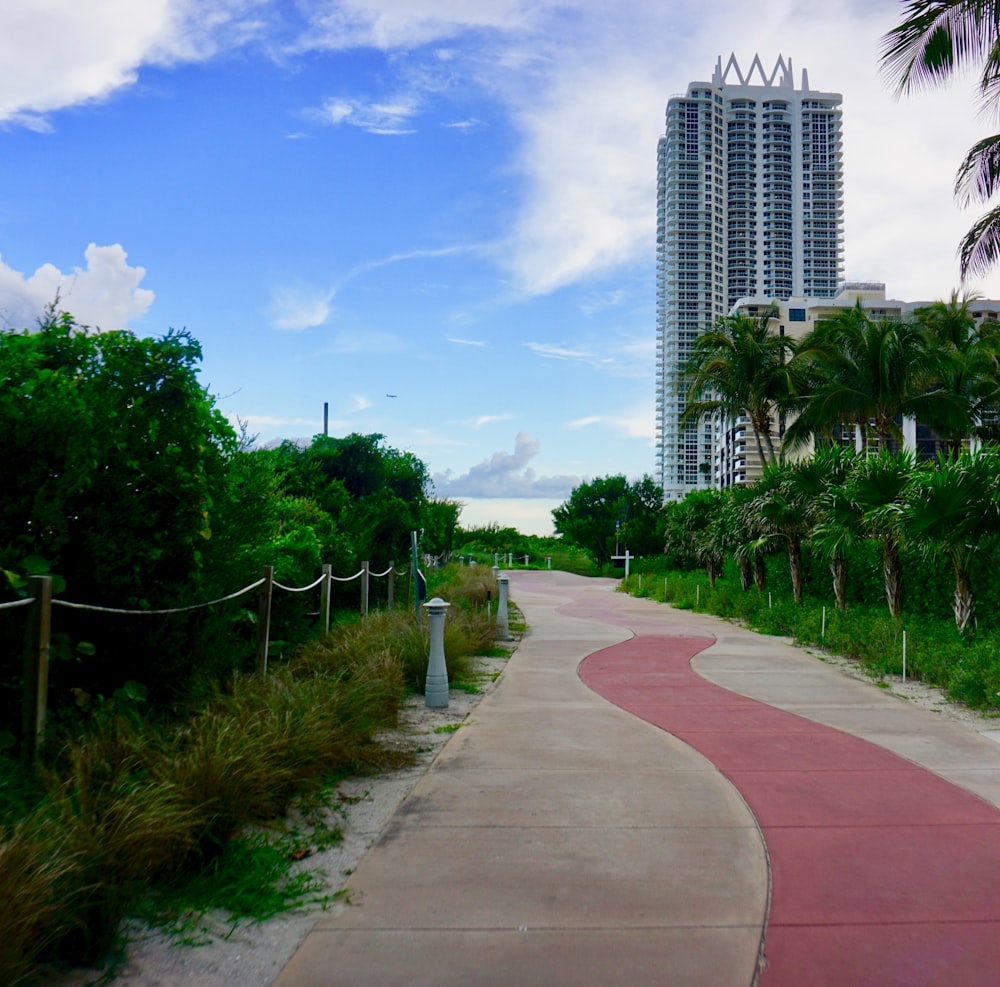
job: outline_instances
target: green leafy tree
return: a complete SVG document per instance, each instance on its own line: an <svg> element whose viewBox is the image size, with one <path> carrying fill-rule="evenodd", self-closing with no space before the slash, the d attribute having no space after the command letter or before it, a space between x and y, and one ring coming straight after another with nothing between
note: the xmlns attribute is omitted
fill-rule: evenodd
<svg viewBox="0 0 1000 987"><path fill-rule="evenodd" d="M171 331L159 339L140 338L127 331L89 332L67 315L51 314L35 332L0 332L0 444L4 457L4 485L0 503L0 569L7 596L24 593L24 575L46 571L58 577L58 594L77 602L124 609L164 608L198 602L206 584L206 559L226 502L226 465L238 446L236 435L199 381L200 346L188 333ZM53 705L67 701L70 689L108 694L129 678L153 685L176 682L194 665L194 652L188 631L177 623L76 611L59 611L51 680ZM8 640L1 649L0 684L10 685L19 673L19 646ZM69 662L71 645L81 655L86 642L84 660Z"/></svg>
<svg viewBox="0 0 1000 987"><path fill-rule="evenodd" d="M721 573L725 559L725 548L719 526L725 494L716 490L696 490L688 493L682 501L669 503L663 508L664 552L683 568L689 569L697 565L705 568L710 584L714 588L716 580Z"/></svg>
<svg viewBox="0 0 1000 987"><path fill-rule="evenodd" d="M776 461L775 440L776 416L788 393L787 360L794 351L792 340L770 332L770 323L775 311L768 310L756 317L733 315L724 317L697 339L682 376L688 388L682 424L694 424L705 414L721 414L724 418L734 421L741 416L747 417L754 430L759 456L765 465Z"/></svg>
<svg viewBox="0 0 1000 987"><path fill-rule="evenodd" d="M1000 4L995 0L907 0L903 21L882 39L882 66L897 94L909 94L912 90L942 84L966 68L979 67L978 83L982 109L994 114L1000 92ZM971 148L956 175L955 196L963 206L973 202L989 202L1000 188L1000 138L1000 134L984 138ZM959 248L961 279L986 274L1000 258L1000 206L994 206L978 219L962 240Z"/></svg>
<svg viewBox="0 0 1000 987"><path fill-rule="evenodd" d="M283 491L292 496L311 500L333 520L334 526L327 534L328 541L321 540L321 550L349 552L350 558L324 558L332 563L343 561L351 566L365 560L380 564L409 557L410 532L421 529L421 514L427 503L428 474L425 465L417 457L385 445L383 436L377 433L368 435L352 434L345 437L316 436L308 447L303 448L289 441L272 451Z"/></svg>
<svg viewBox="0 0 1000 987"><path fill-rule="evenodd" d="M448 499L428 499L423 503L420 514L420 527L423 531L421 543L424 550L435 556L450 558L454 548L461 509L461 504Z"/></svg>
<svg viewBox="0 0 1000 987"><path fill-rule="evenodd" d="M630 483L623 474L599 478L576 487L568 500L552 511L556 531L569 543L587 551L600 566L608 563L617 545L621 551L628 549L633 555L658 554L663 548L657 527L662 497L657 484L648 475L636 483Z"/></svg>
<svg viewBox="0 0 1000 987"><path fill-rule="evenodd" d="M212 537L212 515L228 457L236 448L235 434L197 378L201 347L188 333L171 331L159 340L139 338L128 332L87 333L66 314L49 320L36 332L0 333L0 447L4 448L5 490L0 502L0 553L4 570L16 572L26 557L42 557L65 579L75 600L127 607L175 600L197 585L203 548Z"/></svg>

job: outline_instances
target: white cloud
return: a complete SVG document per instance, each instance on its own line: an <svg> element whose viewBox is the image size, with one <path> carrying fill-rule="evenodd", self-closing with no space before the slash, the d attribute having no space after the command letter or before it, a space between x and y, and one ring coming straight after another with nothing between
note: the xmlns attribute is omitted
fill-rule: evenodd
<svg viewBox="0 0 1000 987"><path fill-rule="evenodd" d="M497 30L508 32L523 30L535 22L538 10L548 5L537 0L477 0L473 3L463 0L342 0L342 2L313 4L310 28L298 44L302 49L323 48L335 50L368 47L384 50L413 48L455 38L470 30Z"/></svg>
<svg viewBox="0 0 1000 987"><path fill-rule="evenodd" d="M0 5L0 62L4 67L4 83L0 91L0 121L39 129L39 114L101 98L133 83L142 64L165 64L208 58L222 47L236 46L263 33L262 5L251 0L106 0L94 4L73 0L47 0L43 3L11 2Z"/></svg>
<svg viewBox="0 0 1000 987"><path fill-rule="evenodd" d="M20 328L31 327L57 297L59 310L71 313L79 324L107 330L124 329L130 320L143 315L155 298L153 291L137 287L147 273L143 267L129 267L126 253L121 245L99 246L92 243L85 250L86 269L75 267L71 273L64 273L51 264L44 264L28 277L9 267L0 259L0 322L8 327Z"/></svg>
<svg viewBox="0 0 1000 987"><path fill-rule="evenodd" d="M655 438L655 430L654 426L655 414L653 404L650 402L616 415L595 415L587 416L567 422L564 427L573 430L601 426L628 438L646 439L652 444Z"/></svg>
<svg viewBox="0 0 1000 987"><path fill-rule="evenodd" d="M447 337L447 341L456 345L481 348L485 348L489 345L485 341L479 340L470 340L453 337Z"/></svg>
<svg viewBox="0 0 1000 987"><path fill-rule="evenodd" d="M561 345L535 342L526 342L522 344L537 355L547 359L570 360L579 360L592 362L596 359L594 354L588 350L571 348L565 344Z"/></svg>
<svg viewBox="0 0 1000 987"><path fill-rule="evenodd" d="M351 406L349 409L349 413L354 414L367 410L373 406L372 402L366 397L359 395L353 395L351 399Z"/></svg>
<svg viewBox="0 0 1000 987"><path fill-rule="evenodd" d="M415 133L414 128L407 123L419 112L419 101L415 95L407 95L390 101L374 102L365 102L358 99L334 98L325 101L319 109L306 114L321 123L332 125L347 124L377 135L403 135Z"/></svg>
<svg viewBox="0 0 1000 987"><path fill-rule="evenodd" d="M434 475L433 480L437 495L451 497L512 498L566 498L581 481L578 476L537 476L528 464L539 453L540 443L522 431L516 435L514 453L498 451L488 459L473 467L466 473L456 477L449 471Z"/></svg>
<svg viewBox="0 0 1000 987"><path fill-rule="evenodd" d="M950 195L954 172L966 149L986 131L967 89L956 87L895 102L878 73L878 40L901 17L898 4L833 0L821 8L795 0L768 0L752 5L730 0L696 8L653 0L626 0L614 5L585 0L571 4L499 2L470 4L457 0L359 0L324 6L315 44L335 48L369 46L396 53L395 69L410 81L422 72L430 78L435 64L462 85L474 85L505 106L522 140L512 148L511 167L524 179L519 201L504 246L503 261L519 291L536 296L627 265L653 264L655 210L655 151L667 99L694 79L710 80L717 56L735 55L746 66L757 52L767 66L781 54L792 59L797 75L806 67L813 88L844 92L848 276L886 279L890 293L903 297L936 297L947 293L957 280L955 245L975 215L959 213ZM979 288L1000 295L1000 276Z"/></svg>
<svg viewBox="0 0 1000 987"><path fill-rule="evenodd" d="M271 293L270 308L271 325L276 328L286 330L301 330L322 325L328 320L331 314L331 306L335 293L333 289L325 290L303 285L285 285L273 288Z"/></svg>
<svg viewBox="0 0 1000 987"><path fill-rule="evenodd" d="M510 420L513 416L510 414L501 414L497 415L482 415L472 419L463 420L462 424L468 425L476 428L480 428L488 424Z"/></svg>

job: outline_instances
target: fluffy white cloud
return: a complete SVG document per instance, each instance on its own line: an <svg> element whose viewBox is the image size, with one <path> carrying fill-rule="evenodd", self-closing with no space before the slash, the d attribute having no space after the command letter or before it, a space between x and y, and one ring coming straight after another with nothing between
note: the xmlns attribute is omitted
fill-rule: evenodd
<svg viewBox="0 0 1000 987"><path fill-rule="evenodd" d="M139 68L146 63L166 64L208 58L221 47L235 46L263 33L264 25L260 15L266 5L254 0L106 0L94 4L73 0L46 0L37 3L15 2L0 4L0 62L4 67L4 82L0 90L0 120L39 129L45 126L38 114L104 97L134 82Z"/></svg>
<svg viewBox="0 0 1000 987"><path fill-rule="evenodd" d="M540 442L522 431L516 435L514 452L498 451L463 475L455 476L448 472L436 474L433 479L436 495L447 497L500 498L566 498L582 479L576 476L537 476L528 464L539 452Z"/></svg>
<svg viewBox="0 0 1000 987"><path fill-rule="evenodd" d="M70 273L63 273L51 264L44 264L28 277L9 267L0 259L0 322L7 327L30 328L58 296L58 309L71 313L78 323L106 330L125 328L129 321L143 315L155 299L154 292L138 287L146 273L145 268L128 266L126 253L121 245L99 246L91 243L85 251L86 269L76 268Z"/></svg>

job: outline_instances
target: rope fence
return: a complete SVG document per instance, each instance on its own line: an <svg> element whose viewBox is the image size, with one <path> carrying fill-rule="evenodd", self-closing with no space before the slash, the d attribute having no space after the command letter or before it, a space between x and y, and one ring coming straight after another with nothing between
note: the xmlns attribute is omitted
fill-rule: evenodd
<svg viewBox="0 0 1000 987"><path fill-rule="evenodd" d="M387 603L390 609L395 605L395 577L407 575L411 570L397 571L392 561L384 572L372 573L366 560L359 571L348 577L333 576L331 564L323 564L321 576L308 585L297 587L287 586L274 580L274 566L264 566L261 578L231 593L213 600L181 607L141 609L108 607L52 598L52 576L29 576L29 597L15 601L0 603L0 610L28 607L24 669L23 752L26 759L34 760L44 736L48 695L49 656L53 607L129 616L150 616L186 613L211 607L242 597L256 590L258 594L255 670L266 675L270 634L271 607L275 589L290 593L302 593L320 588L319 625L323 633L329 632L331 588L333 582L345 583L361 579L359 609L362 615L368 614L370 579L387 577Z"/></svg>

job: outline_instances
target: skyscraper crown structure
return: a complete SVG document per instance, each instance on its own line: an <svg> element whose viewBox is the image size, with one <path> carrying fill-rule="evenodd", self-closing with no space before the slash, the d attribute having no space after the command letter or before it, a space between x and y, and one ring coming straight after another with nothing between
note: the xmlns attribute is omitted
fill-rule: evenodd
<svg viewBox="0 0 1000 987"><path fill-rule="evenodd" d="M658 145L657 248L657 451L659 476L665 499L679 499L694 488L712 486L713 424L706 420L683 427L684 387L678 376L698 336L747 296L775 299L834 296L843 274L843 186L841 94L812 91L805 70L796 89L791 61L780 56L769 74L756 54L745 74L732 54L724 67L720 56L710 82L691 82L685 95L668 100L665 132Z"/></svg>

